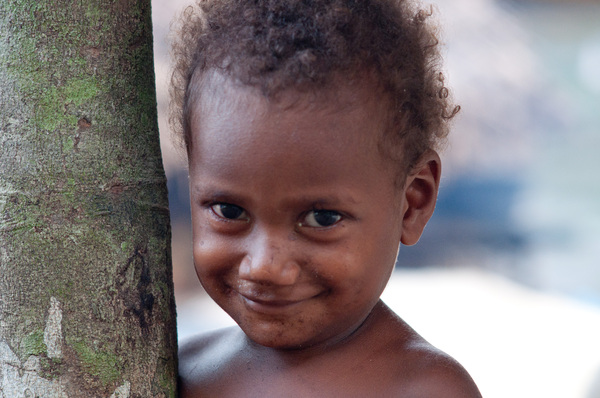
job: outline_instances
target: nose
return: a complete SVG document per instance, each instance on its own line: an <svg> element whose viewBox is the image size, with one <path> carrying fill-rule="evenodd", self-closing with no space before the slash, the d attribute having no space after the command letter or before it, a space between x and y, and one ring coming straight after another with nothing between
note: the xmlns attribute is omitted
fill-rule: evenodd
<svg viewBox="0 0 600 398"><path fill-rule="evenodd" d="M292 243L291 239L279 237L275 234L259 233L254 238L249 240L246 254L240 263L239 272L239 278L257 283L264 283L284 286L287 285L293 285L297 280L300 273L300 267L297 261L294 260Z"/></svg>

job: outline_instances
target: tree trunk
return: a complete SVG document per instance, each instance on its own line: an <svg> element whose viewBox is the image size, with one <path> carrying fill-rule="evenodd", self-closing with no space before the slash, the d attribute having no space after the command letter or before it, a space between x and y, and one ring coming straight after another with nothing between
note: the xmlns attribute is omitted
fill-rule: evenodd
<svg viewBox="0 0 600 398"><path fill-rule="evenodd" d="M0 9L0 397L172 397L176 395L176 341L174 301L172 284L169 217L165 177L160 156L153 68L150 0L1 0Z"/></svg>

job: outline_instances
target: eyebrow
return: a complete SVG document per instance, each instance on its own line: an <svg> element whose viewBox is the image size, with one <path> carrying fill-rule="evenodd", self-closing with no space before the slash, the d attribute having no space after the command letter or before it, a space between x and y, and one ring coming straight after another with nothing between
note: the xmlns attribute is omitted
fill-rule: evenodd
<svg viewBox="0 0 600 398"><path fill-rule="evenodd" d="M310 206L321 207L325 209L329 207L344 207L357 204L358 202L352 195L342 192L337 192L333 193L319 194L312 195L308 194L295 196L285 199L284 206L288 207L303 206ZM192 187L193 195L201 196L202 200L229 201L241 204L246 203L250 201L246 195L242 192L237 192L212 185L213 184L200 184Z"/></svg>
<svg viewBox="0 0 600 398"><path fill-rule="evenodd" d="M326 207L329 206L334 206L345 203L354 204L358 202L348 195L343 195L335 194L333 195L322 195L316 196L308 195L295 197L290 201L300 203L310 203L313 205Z"/></svg>
<svg viewBox="0 0 600 398"><path fill-rule="evenodd" d="M191 194L201 196L204 198L209 198L222 200L225 199L233 199L238 200L244 197L238 193L227 190L226 189L218 188L209 185L203 186L196 185L192 187Z"/></svg>

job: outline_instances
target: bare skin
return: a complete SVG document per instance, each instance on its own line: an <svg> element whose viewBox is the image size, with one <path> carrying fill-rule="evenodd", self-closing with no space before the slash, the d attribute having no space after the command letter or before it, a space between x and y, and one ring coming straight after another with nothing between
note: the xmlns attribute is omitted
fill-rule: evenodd
<svg viewBox="0 0 600 398"><path fill-rule="evenodd" d="M375 85L366 81L359 85L339 86L320 96L289 92L274 104L249 87L241 87L216 74L202 84L203 97L196 105L192 122L193 142L189 160L195 268L206 291L240 326L193 339L180 349L181 392L183 397L355 397L377 396L469 398L481 396L467 372L450 357L430 345L379 300L392 271L400 243L415 244L435 207L441 167L438 154L427 150L399 188L397 166L381 154L379 144L387 114Z"/></svg>
<svg viewBox="0 0 600 398"><path fill-rule="evenodd" d="M275 350L258 345L247 338L239 328L235 327L218 331L201 339L195 339L182 346L180 350L181 397L383 397L426 398L438 397L451 398L481 397L480 393L468 374L455 360L429 344L380 301L365 322L356 332L344 340L325 349L303 350Z"/></svg>

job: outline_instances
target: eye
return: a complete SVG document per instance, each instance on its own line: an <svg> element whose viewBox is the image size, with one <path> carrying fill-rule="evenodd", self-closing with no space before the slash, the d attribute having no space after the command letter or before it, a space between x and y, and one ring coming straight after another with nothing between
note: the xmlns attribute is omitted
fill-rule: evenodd
<svg viewBox="0 0 600 398"><path fill-rule="evenodd" d="M335 211L329 210L313 210L307 213L302 224L303 225L311 227L320 228L328 227L334 225L342 219L342 215Z"/></svg>
<svg viewBox="0 0 600 398"><path fill-rule="evenodd" d="M248 218L244 209L238 206L230 204L224 203L217 203L210 206L211 210L219 217L223 218L227 220L241 220L246 221Z"/></svg>

